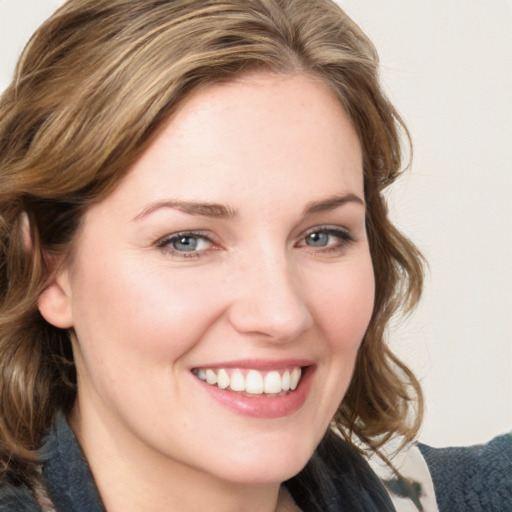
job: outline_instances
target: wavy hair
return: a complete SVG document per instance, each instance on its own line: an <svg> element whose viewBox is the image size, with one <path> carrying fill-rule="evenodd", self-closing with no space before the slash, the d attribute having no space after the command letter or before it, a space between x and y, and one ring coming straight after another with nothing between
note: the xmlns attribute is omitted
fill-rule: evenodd
<svg viewBox="0 0 512 512"><path fill-rule="evenodd" d="M178 105L190 92L258 70L289 74L304 73L319 78L329 86L351 118L360 139L363 152L367 227L376 283L374 313L359 352L352 382L333 420L348 441L355 435L375 448L395 433L410 441L416 434L421 420L422 396L419 384L409 369L392 354L384 339L386 324L397 311L408 311L418 302L422 286L422 259L418 250L390 223L383 191L403 170L403 145L410 146L407 128L380 88L377 51L357 25L332 0L69 0L35 32L21 56L12 82L0 100L0 472L12 479L23 479L37 464L37 450L57 410L70 411L76 394L76 378L69 333L46 323L37 309L38 298L52 278L54 256L70 253L83 213L115 188L130 167L157 136Z"/></svg>

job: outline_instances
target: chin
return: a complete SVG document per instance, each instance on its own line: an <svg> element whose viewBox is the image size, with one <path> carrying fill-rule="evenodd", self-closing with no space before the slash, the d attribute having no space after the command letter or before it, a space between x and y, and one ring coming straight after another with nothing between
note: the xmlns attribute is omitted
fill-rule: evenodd
<svg viewBox="0 0 512 512"><path fill-rule="evenodd" d="M306 466L314 451L314 447L310 450L305 450L303 446L299 443L290 443L290 450L261 449L257 454L254 450L248 450L244 453L240 453L234 457L226 457L222 464L217 465L214 472L223 479L240 484L265 485L279 483L287 480L298 474Z"/></svg>

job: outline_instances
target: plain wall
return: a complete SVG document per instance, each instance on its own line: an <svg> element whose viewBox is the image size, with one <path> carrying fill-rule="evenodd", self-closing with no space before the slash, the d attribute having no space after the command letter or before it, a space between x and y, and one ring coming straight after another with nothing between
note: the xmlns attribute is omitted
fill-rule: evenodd
<svg viewBox="0 0 512 512"><path fill-rule="evenodd" d="M423 384L427 407L422 440L437 445L478 443L512 428L512 23L512 2L508 0L339 0L340 5L354 18L373 40L381 56L383 85L408 125L413 139L414 153L412 168L390 191L390 207L396 222L420 248L429 262L425 294L418 311L408 322L395 325L389 336L397 351L413 368Z"/></svg>
<svg viewBox="0 0 512 512"><path fill-rule="evenodd" d="M414 143L413 167L390 191L390 208L395 222L422 250L430 264L424 298L416 313L406 321L396 322L390 330L389 337L395 350L414 370L424 386L427 408L421 439L437 446L482 442L512 427L512 100L512 2L508 0L339 0L340 5L354 18L373 40L381 56L383 85L410 128ZM0 90L6 87L13 72L15 61L30 34L61 2L57 0L0 0Z"/></svg>

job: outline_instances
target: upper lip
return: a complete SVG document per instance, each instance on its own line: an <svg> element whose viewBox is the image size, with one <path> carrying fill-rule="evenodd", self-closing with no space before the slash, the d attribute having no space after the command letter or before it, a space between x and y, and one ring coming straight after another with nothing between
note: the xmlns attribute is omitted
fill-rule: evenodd
<svg viewBox="0 0 512 512"><path fill-rule="evenodd" d="M196 365L192 368L216 369L227 368L253 369L261 371L267 371L278 370L297 367L304 367L311 366L315 363L310 359L296 358L288 358L286 359L273 360L267 359L250 359L234 360Z"/></svg>

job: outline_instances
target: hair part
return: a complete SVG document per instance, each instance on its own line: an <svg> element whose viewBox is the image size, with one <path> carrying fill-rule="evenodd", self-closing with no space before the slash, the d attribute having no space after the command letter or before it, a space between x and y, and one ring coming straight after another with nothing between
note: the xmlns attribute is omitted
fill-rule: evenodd
<svg viewBox="0 0 512 512"><path fill-rule="evenodd" d="M377 51L359 28L332 0L70 0L42 25L29 42L18 63L14 79L0 100L0 371L0 473L19 476L37 465L37 450L57 410L70 411L76 395L76 378L68 332L49 325L40 315L36 303L55 272L55 257L72 252L74 238L86 209L110 193L163 128L179 104L190 92L258 70L287 74L306 73L326 82L348 113L359 136L363 152L367 227L376 283L375 310L359 352L351 385L333 421L349 442L354 434L374 448L396 433L411 441L417 433L422 416L422 396L419 384L408 368L393 355L384 340L386 325L395 313L415 307L422 289L422 257L416 248L391 224L382 192L402 171L402 136L408 144L408 133L399 115L380 89ZM31 242L27 248L27 222L27 217Z"/></svg>

